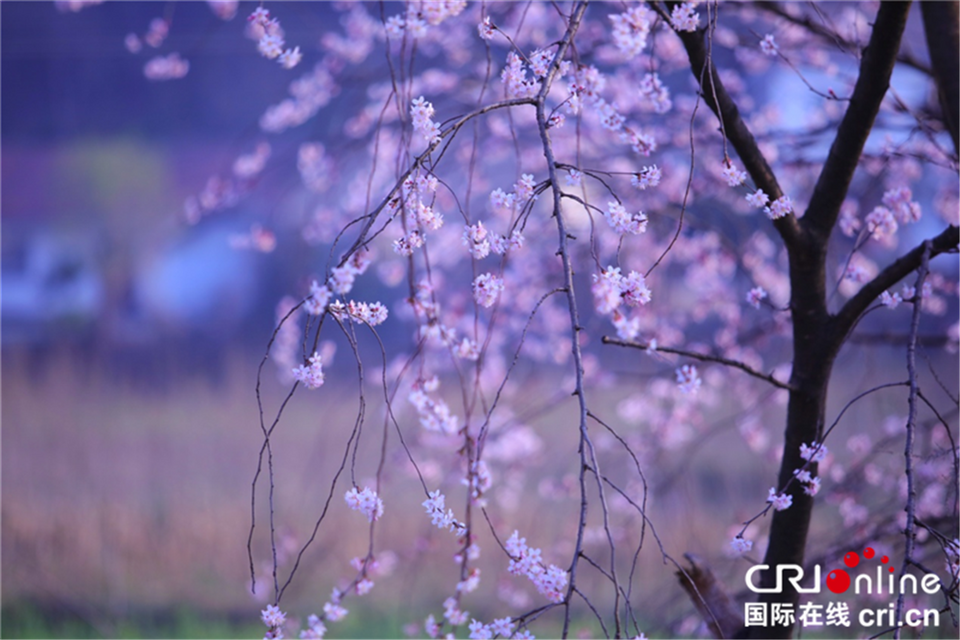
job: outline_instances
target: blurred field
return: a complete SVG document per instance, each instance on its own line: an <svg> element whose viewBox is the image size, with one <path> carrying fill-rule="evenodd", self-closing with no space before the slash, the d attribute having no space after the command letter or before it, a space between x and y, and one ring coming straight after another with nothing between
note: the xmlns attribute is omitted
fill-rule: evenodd
<svg viewBox="0 0 960 640"><path fill-rule="evenodd" d="M182 367L160 371L164 385L136 383L67 351L51 356L42 367L31 366L28 352L4 352L2 388L2 576L4 637L260 637L258 614L264 600L251 597L246 549L250 512L250 487L260 443L254 387L256 358L236 354L226 359L220 376ZM750 454L722 405L713 425L692 449L650 460L639 446L652 491L648 511L667 552L679 561L688 550L705 556L733 588L741 584L746 561L725 559L722 551L732 525L756 512L776 463ZM429 613L437 614L458 579L453 536L431 527L420 505L424 494L391 432L383 481L387 513L376 533L376 548L394 553L397 567L365 598L349 598L347 619L328 625L330 637L401 637ZM533 377L523 391L530 401L527 421L545 442L540 455L520 462L534 471L525 477L519 468L495 467L495 481L510 488L492 493L490 515L500 537L519 529L549 562L568 563L576 516L570 452L575 450L574 401L547 376ZM356 416L355 387L346 382L295 396L275 437L278 532L284 571L291 567L291 555L306 540L321 509ZM347 561L367 551L367 521L344 507L342 495L350 485L349 469L333 493L332 510L284 600L286 610L302 617L321 608L333 587L354 576ZM668 637L670 627L696 636L699 624L649 532L636 568L632 597L649 637ZM527 597L532 605L541 601L525 580L510 576L483 519L478 526L483 583L466 601L472 617L487 619L520 610L503 600ZM367 408L355 480L360 486L373 483L382 431L382 390L366 391ZM637 428L616 419L615 405L631 390L621 386L598 390L593 397L626 435ZM636 520L614 520L622 561L627 564L640 535ZM428 484L450 489L448 505L462 514L462 501L449 480L458 470L424 466ZM264 509L259 510L256 544L258 580L263 579L269 557ZM812 538L834 539L839 521L832 506L821 507ZM586 568L579 579L584 591L599 593L598 607L611 595L596 571ZM589 551L601 564L606 562L597 509L592 510ZM268 420L283 397L270 364L264 383ZM539 638L558 634L560 618L549 614L535 626ZM601 630L586 615L578 618L573 635L599 637ZM408 435L418 429L403 400L397 402L398 419ZM597 436L598 448L613 461L617 445L610 437ZM877 402L858 418L867 421L887 409ZM627 473L611 463L607 473Z"/></svg>
<svg viewBox="0 0 960 640"><path fill-rule="evenodd" d="M230 360L222 380L181 372L174 383L156 387L133 386L62 352L39 369L28 367L28 352L3 354L3 486L2 525L4 636L61 635L66 637L168 635L179 619L186 636L196 635L198 620L209 620L211 638L219 625L228 635L242 629L227 623L256 622L260 603L251 598L245 545L250 515L250 486L260 442L254 393L254 364L251 358ZM351 610L369 606L362 616L350 616L330 633L366 637L399 636L407 623L421 620L441 602L457 579L452 536L431 528L421 509L422 492L401 460L394 440L385 481L390 487L388 506L393 516L378 533L377 547L394 550L401 563L396 573L380 580L370 599L352 602ZM324 388L324 395L297 395L277 433L275 450L280 531L292 548L305 540L323 502L355 415L355 403L323 406L324 398L348 398L355 390ZM366 526L342 505L342 493L349 486L344 477L335 493L331 521L325 524L286 600L304 613L319 609L340 577L351 575L346 560L366 550ZM573 523L572 502L557 500L553 513L530 507L544 500L524 501L522 493L538 487L521 487L521 509L506 512L511 520L498 526L519 528L537 545L537 531L567 530ZM568 422L565 401L538 416L535 424L548 429L546 458L570 443L557 424ZM359 469L372 473L382 421L375 417L364 428ZM265 384L267 405L276 407L281 397L271 367ZM484 572L491 583L502 559L496 557L487 531L481 541L495 567ZM411 574L408 564L436 549L441 560L428 558ZM378 391L368 393L368 416L378 416ZM665 574L657 552L641 557L659 568L657 583ZM678 554L691 542L674 536L669 545ZM268 560L265 537L258 539L259 562ZM544 555L560 563L564 549L544 549ZM549 475L562 480L559 468Z"/></svg>

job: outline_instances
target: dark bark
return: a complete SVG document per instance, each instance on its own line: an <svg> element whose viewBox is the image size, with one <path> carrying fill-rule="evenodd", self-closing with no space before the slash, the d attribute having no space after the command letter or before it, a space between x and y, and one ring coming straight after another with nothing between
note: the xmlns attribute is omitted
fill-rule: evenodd
<svg viewBox="0 0 960 640"><path fill-rule="evenodd" d="M887 287L915 267L915 250L894 263L846 304L838 317L831 316L827 307L826 255L829 239L867 139L888 88L909 10L909 2L881 2L871 36L862 58L858 78L846 112L840 124L802 221L791 215L773 222L788 248L794 352L782 460L776 487L782 491L793 478L793 472L807 462L800 457L800 445L818 442L822 436L829 381L834 360L848 333L867 305ZM755 183L773 199L782 195L777 180L713 67L705 41L705 31L679 34L690 60L692 72L701 84L702 98L722 122L722 128ZM814 499L803 492L798 482L786 491L794 498L791 508L774 512L764 564L772 568L761 574L761 586L775 586L777 565L803 565ZM747 637L782 638L792 636L792 624L745 628ZM799 594L787 584L782 593L762 593L757 601L798 605ZM935 241L943 252L956 245L957 228L952 226ZM807 468L816 475L816 464Z"/></svg>
<svg viewBox="0 0 960 640"><path fill-rule="evenodd" d="M960 141L958 141L958 118L960 118L960 4L956 1L922 2L921 9L928 48L937 85L944 122L952 138L955 152L960 154Z"/></svg>
<svg viewBox="0 0 960 640"><path fill-rule="evenodd" d="M691 554L684 554L689 566L676 572L677 578L716 638L736 638L743 628L743 618L737 605L726 589L722 582L718 580L709 565L701 559Z"/></svg>
<svg viewBox="0 0 960 640"><path fill-rule="evenodd" d="M909 11L910 2L883 2L878 11L869 43L863 55L856 85L809 202L802 226L813 234L816 242L826 244L858 164L863 147L871 131L882 100L887 91Z"/></svg>
<svg viewBox="0 0 960 640"><path fill-rule="evenodd" d="M788 248L790 269L794 356L785 434L777 488L782 490L805 461L800 456L800 445L818 442L822 436L829 381L833 364L842 342L835 339L826 302L826 251L830 235L889 83L909 9L909 3L887 2L880 5L868 46L863 56L858 77L849 106L842 120L817 182L801 226L806 231L803 245ZM793 498L792 507L774 512L764 564L772 568L761 574L761 586L770 588L776 584L776 566L788 564L803 566L814 499L804 492L797 482L787 491ZM758 602L799 605L799 593L786 585L783 593L761 593ZM792 636L793 626L750 627L749 637L784 638ZM810 472L816 474L816 465L811 465Z"/></svg>
<svg viewBox="0 0 960 640"><path fill-rule="evenodd" d="M924 249L924 243L921 244L888 266L851 298L847 302L833 318L831 324L831 340L839 347L851 331L860 317L882 292L892 287L911 272L920 266ZM960 229L952 225L931 240L931 258L956 248L960 239Z"/></svg>
<svg viewBox="0 0 960 640"><path fill-rule="evenodd" d="M702 97L706 103L722 122L726 137L736 151L746 170L757 187L762 189L773 200L782 196L783 192L777 181L772 169L760 150L755 138L741 117L737 106L725 88L710 57L705 43L704 30L694 32L677 32L687 52L693 74L699 81L703 79L701 90ZM801 238L801 229L795 216L786 216L774 221L774 225L788 247L798 244Z"/></svg>

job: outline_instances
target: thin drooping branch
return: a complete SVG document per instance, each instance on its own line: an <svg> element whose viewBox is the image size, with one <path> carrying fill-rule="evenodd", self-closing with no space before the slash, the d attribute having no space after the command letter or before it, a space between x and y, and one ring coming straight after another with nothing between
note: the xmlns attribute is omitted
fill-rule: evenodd
<svg viewBox="0 0 960 640"><path fill-rule="evenodd" d="M960 242L960 228L952 224L936 237L921 244L888 266L844 304L838 313L832 318L831 335L836 344L841 343L853 328L859 318L866 310L881 294L921 265L926 245L930 245L930 258L956 248Z"/></svg>
<svg viewBox="0 0 960 640"><path fill-rule="evenodd" d="M599 468L587 431L587 409L584 380L584 366L580 343L581 324L577 307L574 284L574 272L569 247L569 236L562 213L561 188L557 172L557 164L548 128L548 116L546 108L546 98L564 56L577 31L587 6L587 2L579 2L572 11L566 31L542 84L536 100L536 116L542 147L548 170L552 196L552 213L557 225L560 255L562 263L565 293L567 297L572 337L571 349L574 362L576 384L575 389L579 407L580 459L579 483L581 500L577 533L577 540L569 572L568 590L564 598L564 618L562 637L567 638L571 616L570 601L576 590L577 566L582 553L587 511L585 470L592 467L599 478ZM621 636L621 623L619 613L620 590L616 575L613 547L611 537L611 567L615 588L614 613L617 637ZM602 483L598 481L600 498L605 520L608 514ZM609 537L609 526L605 526Z"/></svg>
<svg viewBox="0 0 960 640"><path fill-rule="evenodd" d="M770 374L765 374L754 369L742 362L715 355L707 354L676 348L655 346L655 351L683 356L705 362L713 362L735 368L784 390L792 389L790 384L777 379ZM651 349L651 345L605 336L601 339L603 343L645 350Z"/></svg>
<svg viewBox="0 0 960 640"><path fill-rule="evenodd" d="M818 179L805 214L800 224L822 243L826 242L833 228L869 135L889 85L910 6L909 2L886 2L880 4L869 43L864 53L853 93Z"/></svg>
<svg viewBox="0 0 960 640"><path fill-rule="evenodd" d="M909 379L908 413L904 451L907 488L906 523L904 531L905 541L905 549L901 572L904 576L910 564L914 561L913 554L915 544L917 495L913 462L917 412L918 390L916 363L916 338L918 333L922 304L920 293L928 273L931 244L929 240L924 243L920 266L915 288L917 295L913 303L913 310L910 329L911 340L907 347L907 367ZM902 620L905 596L901 593L897 596L895 620ZM900 636L899 626L894 633L894 639L899 640Z"/></svg>
<svg viewBox="0 0 960 640"><path fill-rule="evenodd" d="M739 109L725 88L709 55L705 41L705 32L701 30L694 32L677 32L687 52L693 75L699 81L704 77L706 84L700 84L703 99L720 120L728 140L734 148L756 186L761 189L773 200L782 196L783 192L769 164L760 149L753 135L740 115ZM785 216L772 222L788 247L799 245L802 235L802 231L795 216Z"/></svg>

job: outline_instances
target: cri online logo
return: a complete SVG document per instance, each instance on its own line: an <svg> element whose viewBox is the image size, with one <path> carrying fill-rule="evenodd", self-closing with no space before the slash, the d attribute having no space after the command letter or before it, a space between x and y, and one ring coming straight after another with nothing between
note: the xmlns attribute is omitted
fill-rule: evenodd
<svg viewBox="0 0 960 640"><path fill-rule="evenodd" d="M826 586L832 592L838 594L846 592L849 588L851 584L851 579L848 573L843 569L836 569L828 573L826 580ZM850 551L844 556L843 561L846 566L851 569L857 567L860 561L860 557L855 551ZM863 556L867 559L873 559L875 556L875 550L871 547L867 547L863 552ZM888 556L884 555L880 559L881 564L887 564L889 560ZM881 582L882 571L878 566L878 583ZM892 574L896 570L891 565L887 571Z"/></svg>
<svg viewBox="0 0 960 640"><path fill-rule="evenodd" d="M875 576L865 572L853 579L845 569L834 569L828 573L825 583L828 589L835 594L846 593L852 585L856 594L901 594L916 595L920 590L931 595L940 591L940 579L936 574L928 573L919 578L908 573L901 576L899 582L894 579L894 567L888 565L886 580L884 580L883 565L887 565L890 559L885 554L880 559ZM758 586L757 574L768 569L770 565L761 564L750 567L745 577L747 587L755 593L782 593L784 579L799 593L819 593L821 589L821 565L813 565L813 586L803 588L800 584L804 577L804 571L801 566L793 564L776 565L775 584L770 587ZM850 551L844 557L843 561L847 568L853 569L861 563L860 553ZM869 560L875 558L876 552L871 546L863 549L863 557Z"/></svg>

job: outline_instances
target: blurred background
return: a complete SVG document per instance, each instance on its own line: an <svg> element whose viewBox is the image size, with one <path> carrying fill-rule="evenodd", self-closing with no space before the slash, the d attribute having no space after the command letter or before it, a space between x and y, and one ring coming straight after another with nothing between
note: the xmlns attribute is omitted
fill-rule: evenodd
<svg viewBox="0 0 960 640"><path fill-rule="evenodd" d="M2 551L3 636L82 637L262 635L258 603L250 597L245 545L249 518L249 491L259 443L254 390L256 369L274 324L274 307L310 270L310 254L282 256L234 249L229 240L293 193L289 184L269 180L232 215L185 224L184 200L201 190L212 173L225 172L258 132L257 120L269 102L284 95L291 75L257 55L255 43L242 36L246 14L224 22L204 3L112 3L75 12L51 2L4 2L0 7L2 38ZM123 46L126 33L143 34L155 18L166 18L173 26L163 50L178 50L192 65L185 79L153 83L144 77L144 64L153 53L132 54ZM308 11L290 7L288 33L317 32L328 8L316 5Z"/></svg>
<svg viewBox="0 0 960 640"><path fill-rule="evenodd" d="M7 637L260 637L264 629L257 616L268 594L251 595L246 547L250 518L250 488L261 442L254 389L281 298L305 293L309 274L322 274L328 255L300 239L311 210L295 167L297 145L304 139L325 139L351 116L349 95L299 129L270 137L274 161L229 215L212 215L189 225L183 203L204 190L212 174L229 175L236 156L253 151L261 137L258 121L265 108L285 96L292 76L258 55L255 43L243 36L244 21L256 3L242 3L231 21L217 15L207 3L112 3L72 12L70 3L4 2L0 4L2 211L2 636ZM665 542L670 554L703 549L719 558L721 572L742 576L742 566L721 563L729 527L756 511L757 488L769 485L777 464L771 443L758 458L744 444L732 406L719 402L716 422L697 443L664 456L650 514L670 536ZM363 600L334 633L346 637L398 637L412 620L422 620L450 592L451 566L424 558L430 549L455 550L452 541L425 521L409 469L389 480L410 485L409 518L395 521L382 543L405 571L386 576L376 586L400 597ZM353 424L356 403L326 402L312 395L293 404L285 417L280 490L283 560L308 537L344 445L345 433L319 428L330 423ZM514 486L514 506L528 490L557 509L520 509L510 521L522 531L568 521L574 476L549 466L555 452L571 451L571 439L550 429L574 405L549 378L533 372L526 421L540 436L534 454L512 465L547 465L540 486ZM322 530L287 601L306 610L319 607L348 568L342 558L365 553L365 527L350 515ZM687 633L699 628L679 587L656 551L641 556L638 572L656 572L656 579L642 580L636 595L660 620L688 616ZM158 16L172 25L163 51L178 51L191 65L186 77L165 83L146 80L143 66L152 53L130 53L123 43L127 33L143 34ZM314 47L318 35L341 18L327 3L284 4L287 40ZM837 376L856 388L889 366L903 366L900 351L881 346L842 364ZM266 218L282 252L238 251L236 240ZM850 420L879 425L900 403L881 401L857 408ZM276 408L287 390L268 367L263 388L265 405ZM631 388L610 386L600 404L620 407L628 423ZM756 417L778 433L783 407L775 398ZM635 358L621 352L605 363L634 376ZM817 521L821 531L835 533L843 519L835 513ZM381 394L367 393L368 413L379 411ZM673 369L666 365L637 379L649 380ZM521 598L499 584L501 601ZM556 561L566 549L548 549L545 554ZM956 320L956 301L951 299L947 319ZM598 634L584 621L583 634Z"/></svg>

